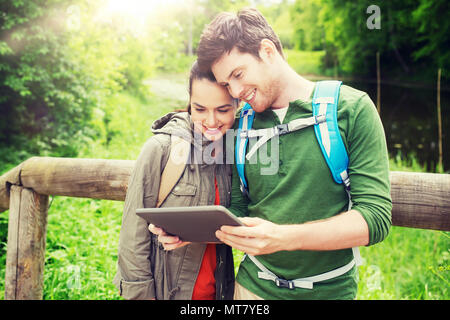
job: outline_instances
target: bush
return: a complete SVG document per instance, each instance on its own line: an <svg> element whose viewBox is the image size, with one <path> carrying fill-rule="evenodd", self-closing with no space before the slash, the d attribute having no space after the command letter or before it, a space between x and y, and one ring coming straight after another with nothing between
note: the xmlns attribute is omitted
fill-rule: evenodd
<svg viewBox="0 0 450 320"><path fill-rule="evenodd" d="M0 77L0 106L2 113L0 121L0 163L17 163L33 155L75 157L82 146L86 145L89 141L102 137L102 122L107 124L109 115L106 111L107 100L112 95L125 89L137 96L144 98L148 95L147 87L143 86L143 80L150 76L155 67L150 45L138 39L129 31L116 29L112 23L94 21L93 14L99 5L85 0L44 2L39 0L25 1L16 0L7 4L3 2L0 6L0 16L3 21L3 26L0 30ZM102 113L105 117L99 122L92 119ZM66 21L73 21L70 25Z"/></svg>

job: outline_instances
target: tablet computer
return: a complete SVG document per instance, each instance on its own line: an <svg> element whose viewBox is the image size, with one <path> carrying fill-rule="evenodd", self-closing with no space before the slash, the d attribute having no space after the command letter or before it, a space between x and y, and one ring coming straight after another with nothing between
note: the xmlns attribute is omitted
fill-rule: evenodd
<svg viewBox="0 0 450 320"><path fill-rule="evenodd" d="M149 223L161 228L169 234L178 236L182 241L197 242L222 243L216 238L215 233L223 225L237 226L244 225L231 212L224 207L219 205L211 205L209 206L179 207L149 208L136 209L136 214L144 219Z"/></svg>

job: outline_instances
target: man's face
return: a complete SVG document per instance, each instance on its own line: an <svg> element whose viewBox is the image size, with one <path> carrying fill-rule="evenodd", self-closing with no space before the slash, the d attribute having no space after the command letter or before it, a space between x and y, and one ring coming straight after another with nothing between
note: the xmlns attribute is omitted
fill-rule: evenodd
<svg viewBox="0 0 450 320"><path fill-rule="evenodd" d="M219 60L212 65L212 70L218 83L226 87L232 96L249 103L256 112L261 112L272 106L273 103L279 95L279 86L276 80L273 66L267 58L262 56L261 61L249 53L241 53L237 48L233 48L229 53L225 53Z"/></svg>

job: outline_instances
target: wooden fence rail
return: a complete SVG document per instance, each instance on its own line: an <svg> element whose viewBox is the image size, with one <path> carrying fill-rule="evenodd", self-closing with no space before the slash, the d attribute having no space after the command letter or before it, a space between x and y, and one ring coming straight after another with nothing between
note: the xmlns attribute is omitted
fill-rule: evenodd
<svg viewBox="0 0 450 320"><path fill-rule="evenodd" d="M6 173L0 177L0 212L9 209L9 217L5 279L5 299L42 299L48 201L48 195L124 201L129 177L135 162L130 160L77 159L65 158L33 157ZM393 202L392 219L393 225L406 227L450 231L450 174L440 174L400 172L391 172L391 194Z"/></svg>

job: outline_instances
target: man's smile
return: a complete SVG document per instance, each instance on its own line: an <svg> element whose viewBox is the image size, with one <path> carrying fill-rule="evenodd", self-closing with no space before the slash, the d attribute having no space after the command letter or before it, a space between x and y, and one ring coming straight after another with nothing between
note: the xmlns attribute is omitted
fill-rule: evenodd
<svg viewBox="0 0 450 320"><path fill-rule="evenodd" d="M250 102L253 100L256 94L256 88L254 89L250 92L246 94L246 95L242 97L242 100L244 100L248 103L251 104Z"/></svg>

